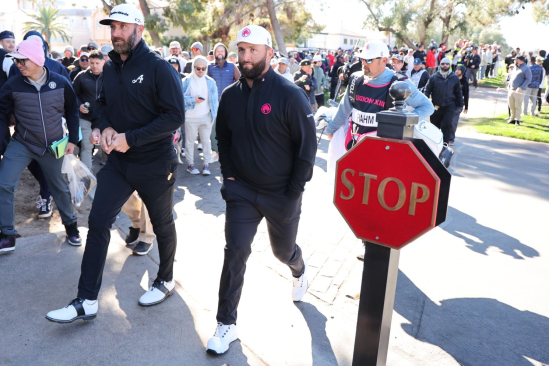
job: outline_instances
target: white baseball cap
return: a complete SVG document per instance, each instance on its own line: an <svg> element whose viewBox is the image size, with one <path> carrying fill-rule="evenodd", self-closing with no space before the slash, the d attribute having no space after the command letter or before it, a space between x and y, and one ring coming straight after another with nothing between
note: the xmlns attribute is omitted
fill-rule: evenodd
<svg viewBox="0 0 549 366"><path fill-rule="evenodd" d="M371 41L366 44L356 56L362 59L374 59L380 57L389 57L390 53L387 47L383 42L375 40L376 41Z"/></svg>
<svg viewBox="0 0 549 366"><path fill-rule="evenodd" d="M320 55L315 55L313 58L313 62L315 62L322 61L322 59Z"/></svg>
<svg viewBox="0 0 549 366"><path fill-rule="evenodd" d="M272 48L272 38L270 33L264 28L260 26L254 25L249 25L239 30L237 37L237 46L241 42L245 42L258 45L265 45Z"/></svg>
<svg viewBox="0 0 549 366"><path fill-rule="evenodd" d="M170 50L172 48L181 48L181 46L179 42L177 41L172 41L169 46Z"/></svg>
<svg viewBox="0 0 549 366"><path fill-rule="evenodd" d="M142 12L135 7L131 5L127 4L123 4L116 6L112 9L108 18L100 20L99 23L103 25L110 25L110 22L114 20L115 21L140 25L144 25L144 18Z"/></svg>

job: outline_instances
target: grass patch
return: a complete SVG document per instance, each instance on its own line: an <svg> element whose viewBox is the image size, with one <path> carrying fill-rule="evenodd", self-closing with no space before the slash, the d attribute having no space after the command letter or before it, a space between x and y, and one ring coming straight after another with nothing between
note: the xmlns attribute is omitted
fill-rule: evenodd
<svg viewBox="0 0 549 366"><path fill-rule="evenodd" d="M508 115L502 115L495 118L484 117L468 119L466 124L470 126L477 132L499 136L503 136L525 140L549 143L549 107L543 106L540 116L523 116L520 126L506 123Z"/></svg>
<svg viewBox="0 0 549 366"><path fill-rule="evenodd" d="M482 86L496 87L505 88L505 82L506 76L502 75L500 75L494 78L478 80L478 84Z"/></svg>

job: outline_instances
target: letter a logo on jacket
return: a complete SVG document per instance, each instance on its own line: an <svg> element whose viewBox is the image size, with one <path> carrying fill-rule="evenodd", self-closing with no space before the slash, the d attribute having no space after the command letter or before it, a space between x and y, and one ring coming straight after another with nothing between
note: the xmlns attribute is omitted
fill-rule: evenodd
<svg viewBox="0 0 549 366"><path fill-rule="evenodd" d="M132 83L137 83L139 80L139 83L142 83L143 79L143 75L140 75L139 77L132 81Z"/></svg>

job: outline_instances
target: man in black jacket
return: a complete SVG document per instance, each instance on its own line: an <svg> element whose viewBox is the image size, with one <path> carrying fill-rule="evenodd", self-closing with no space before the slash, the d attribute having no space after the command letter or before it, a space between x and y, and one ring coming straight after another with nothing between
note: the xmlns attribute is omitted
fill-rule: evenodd
<svg viewBox="0 0 549 366"><path fill-rule="evenodd" d="M78 64L70 73L70 80L73 81L79 73L83 71L88 69L89 65L89 53L86 52L82 53L78 59Z"/></svg>
<svg viewBox="0 0 549 366"><path fill-rule="evenodd" d="M270 66L270 60L274 54L270 32L260 26L250 25L239 31L237 39L239 66L242 76L238 81L225 89L222 95L216 121L217 136L223 183L221 193L227 204L225 230L226 242L224 263L221 276L217 317L218 324L215 334L208 342L207 349L209 353L220 354L227 351L230 343L238 338L236 326L237 309L241 294L247 260L251 252L251 245L259 224L264 217L267 223L273 254L290 268L293 278L293 301L300 301L306 293L308 283L306 266L300 248L295 241L300 217L302 196L305 184L312 178L316 149L316 139L313 116L308 99L302 90L275 72Z"/></svg>
<svg viewBox="0 0 549 366"><path fill-rule="evenodd" d="M462 65L458 65L456 69L455 74L459 77L462 92L464 101L464 109L456 108L454 114L452 122L452 128L450 133L448 145L451 146L454 146L455 134L458 126L460 114L462 113L467 114L468 110L469 94L469 85L468 81L465 76L466 72L466 68Z"/></svg>
<svg viewBox="0 0 549 366"><path fill-rule="evenodd" d="M180 78L174 68L158 55L150 50L142 39L144 19L142 13L130 4L121 4L112 9L109 18L101 20L101 24L110 26L114 50L109 53L110 60L105 64L103 71L103 84L97 104L94 120L102 130L101 141L102 148L110 155L107 163L97 176L98 184L92 208L89 217L89 228L85 252L83 257L77 298L71 301L68 306L48 313L47 319L54 322L68 323L78 319L92 319L96 317L98 306L97 300L110 239L110 230L121 208L135 190L147 207L154 231L157 237L160 260L158 275L150 289L139 300L139 305L148 306L160 303L173 293L175 286L173 279L173 265L176 247L176 232L173 217L173 189L177 172L177 158L173 143L174 131L184 123L183 95ZM145 251L149 252L153 245L143 243Z"/></svg>
<svg viewBox="0 0 549 366"><path fill-rule="evenodd" d="M435 111L430 118L433 124L442 130L444 142L449 142L451 137L452 123L453 118L456 108L459 109L463 108L463 97L459 78L450 69L450 61L447 57L441 60L439 71L430 77L429 81L425 89L425 94L428 98L432 97L432 102L435 107Z"/></svg>
<svg viewBox="0 0 549 366"><path fill-rule="evenodd" d="M478 88L477 75L479 67L481 60L480 56L478 55L478 51L477 47L474 47L471 52L466 61L465 60L465 65L467 69L466 77L467 81L473 79L473 85L476 89Z"/></svg>
<svg viewBox="0 0 549 366"><path fill-rule="evenodd" d="M93 145L90 141L90 135L92 131L92 116L95 109L96 101L102 86L102 72L105 61L101 51L96 50L89 53L89 68L78 73L73 82L73 87L79 101L80 123L82 134L82 139L81 143L82 147L80 155L82 161L91 171L92 165L92 155Z"/></svg>
<svg viewBox="0 0 549 366"><path fill-rule="evenodd" d="M344 66L343 57L344 56L338 55L334 64L330 70L328 74L328 75L331 79L330 99L335 100L333 99L337 97L335 94L339 78L339 68Z"/></svg>
<svg viewBox="0 0 549 366"><path fill-rule="evenodd" d="M306 95L309 95L312 88L312 76L308 73L311 68L311 64L310 60L306 59L300 62L301 69L293 75L294 79L294 83L303 90L305 91Z"/></svg>

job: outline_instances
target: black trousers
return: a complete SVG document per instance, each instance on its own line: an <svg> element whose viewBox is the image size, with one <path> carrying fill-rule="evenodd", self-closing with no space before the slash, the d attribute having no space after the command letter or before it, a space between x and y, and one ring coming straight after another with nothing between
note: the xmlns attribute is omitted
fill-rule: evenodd
<svg viewBox="0 0 549 366"><path fill-rule="evenodd" d="M325 106L325 101L324 94L317 94L319 95L315 95L315 99L318 106L318 107Z"/></svg>
<svg viewBox="0 0 549 366"><path fill-rule="evenodd" d="M246 263L251 252L251 245L259 224L264 217L267 221L268 231L273 253L280 261L288 265L294 277L298 277L302 275L305 269L301 249L295 242L301 210L301 194L298 199L293 199L262 193L249 188L234 180L225 180L220 192L226 202L226 215L225 230L226 242L224 263L220 283L217 321L226 325L236 324L237 314L237 309L241 295L246 267Z"/></svg>
<svg viewBox="0 0 549 366"><path fill-rule="evenodd" d="M335 99L337 96L335 94L337 88L338 80L340 79L336 78L333 78L332 76L331 80L330 97L331 100L335 100Z"/></svg>
<svg viewBox="0 0 549 366"><path fill-rule="evenodd" d="M456 106L452 104L448 106L440 107L431 115L430 120L434 125L441 129L443 136L443 142L449 142L452 134L452 122L455 114Z"/></svg>
<svg viewBox="0 0 549 366"><path fill-rule="evenodd" d="M34 160L28 165L28 168L31 173L35 178L38 181L40 189L40 194L42 198L42 199L46 199L50 197L51 193L45 177L38 163Z"/></svg>
<svg viewBox="0 0 549 366"><path fill-rule="evenodd" d="M542 100L541 96L542 90L542 88L540 88L538 89L537 98L537 106L538 112L541 112Z"/></svg>
<svg viewBox="0 0 549 366"><path fill-rule="evenodd" d="M81 267L81 274L78 287L78 297L91 300L96 300L101 286L103 270L105 265L110 237L110 229L123 205L134 191L138 192L148 211L154 232L157 238L160 261L158 277L165 281L171 281L173 277L173 266L177 242L172 210L173 206L173 190L178 166L175 151L164 160L159 160L147 163L129 162L112 153L110 154L106 164L97 175L98 182L93 204L89 217L89 230L84 254Z"/></svg>

